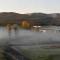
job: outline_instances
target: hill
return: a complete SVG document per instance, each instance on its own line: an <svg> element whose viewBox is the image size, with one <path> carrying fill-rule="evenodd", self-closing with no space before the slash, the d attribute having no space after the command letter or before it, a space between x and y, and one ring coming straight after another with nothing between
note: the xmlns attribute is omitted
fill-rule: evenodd
<svg viewBox="0 0 60 60"><path fill-rule="evenodd" d="M55 25L60 26L60 13L47 14L41 13L32 13L26 14L22 14L11 12L1 12L0 15L0 24L3 25L1 24L5 25L9 23L11 24L16 23L20 24L22 22L20 21L26 20L30 22L31 24L38 25Z"/></svg>

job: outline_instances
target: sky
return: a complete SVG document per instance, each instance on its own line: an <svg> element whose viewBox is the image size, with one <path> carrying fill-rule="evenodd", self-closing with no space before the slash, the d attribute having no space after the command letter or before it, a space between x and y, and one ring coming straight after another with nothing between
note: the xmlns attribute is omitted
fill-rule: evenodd
<svg viewBox="0 0 60 60"><path fill-rule="evenodd" d="M48 13L46 14L53 13L60 13L60 0L0 0L0 12L10 12L23 13L21 14L28 13Z"/></svg>

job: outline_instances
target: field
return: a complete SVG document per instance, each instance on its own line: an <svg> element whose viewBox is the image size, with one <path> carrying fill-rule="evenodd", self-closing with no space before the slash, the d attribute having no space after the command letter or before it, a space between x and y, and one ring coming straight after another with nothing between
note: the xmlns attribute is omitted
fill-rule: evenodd
<svg viewBox="0 0 60 60"><path fill-rule="evenodd" d="M22 51L22 55L23 54L28 58L31 60L55 60L59 59L60 60L60 48L56 49L57 48L53 49L49 49L39 48L30 48L28 49L24 49L20 50Z"/></svg>
<svg viewBox="0 0 60 60"><path fill-rule="evenodd" d="M0 48L0 60L6 60L5 56L4 55L4 49L2 48Z"/></svg>

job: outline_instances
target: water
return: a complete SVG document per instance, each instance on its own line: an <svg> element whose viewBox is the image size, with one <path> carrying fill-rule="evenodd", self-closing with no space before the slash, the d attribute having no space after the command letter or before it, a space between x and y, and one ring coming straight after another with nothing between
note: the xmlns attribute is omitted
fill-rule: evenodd
<svg viewBox="0 0 60 60"><path fill-rule="evenodd" d="M54 30L49 30L48 32L48 30L45 32L34 32L30 30L26 30L20 29L18 31L14 31L14 30L13 28L10 32L5 28L7 27L0 27L0 45L3 45L7 43L11 45L20 46L24 46L25 48L30 46L31 47L35 47L39 45L40 48L41 44L43 45L41 46L46 46L47 44L48 43L53 44L54 43L58 44L59 43L60 45L59 41L60 43L60 32L58 30L57 33L54 27ZM44 28L45 28L45 27L44 26ZM50 28L51 28L51 27L50 26Z"/></svg>
<svg viewBox="0 0 60 60"><path fill-rule="evenodd" d="M55 31L57 30L57 26L55 30L55 27L54 30L48 30L45 32L34 32L30 30L27 30L19 29L16 31L13 29L10 31L7 30L6 27L0 27L0 44L3 44L7 42L10 44L14 44L19 45L20 44L21 45L22 44L27 45L25 44L29 45L33 44L31 45L37 44L37 45L41 43L49 43L56 42L60 42L60 31ZM45 28L45 27L44 26L44 28ZM50 28L51 28L51 27L50 26Z"/></svg>

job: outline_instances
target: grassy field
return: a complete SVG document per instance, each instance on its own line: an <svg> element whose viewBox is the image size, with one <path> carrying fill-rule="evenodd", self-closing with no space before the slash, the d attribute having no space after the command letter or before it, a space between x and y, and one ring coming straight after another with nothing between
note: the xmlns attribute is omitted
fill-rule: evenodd
<svg viewBox="0 0 60 60"><path fill-rule="evenodd" d="M60 60L60 48L56 48L58 49L54 48L55 49L50 48L51 49L47 48L46 49L44 48L22 48L24 49L20 49L22 50L20 51L23 55L31 60L58 60L59 59ZM1 47L0 49L0 60L6 60L4 54L3 55L4 51Z"/></svg>
<svg viewBox="0 0 60 60"><path fill-rule="evenodd" d="M4 54L3 54L4 52L3 48L0 48L0 60L6 60Z"/></svg>
<svg viewBox="0 0 60 60"><path fill-rule="evenodd" d="M33 49L24 49L23 48L22 53L31 60L58 60L59 59L60 60L60 49L35 49L31 48Z"/></svg>

